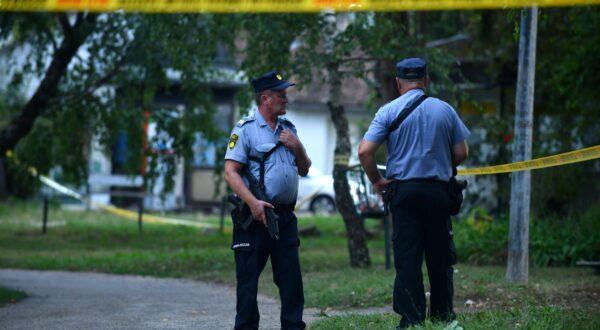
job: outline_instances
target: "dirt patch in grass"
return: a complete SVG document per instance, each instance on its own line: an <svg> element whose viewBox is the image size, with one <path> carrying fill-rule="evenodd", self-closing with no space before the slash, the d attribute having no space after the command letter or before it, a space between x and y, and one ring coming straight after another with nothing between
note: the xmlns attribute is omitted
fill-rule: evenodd
<svg viewBox="0 0 600 330"><path fill-rule="evenodd" d="M577 285L572 285L562 288L547 290L542 289L538 286L534 285L528 286L522 286L515 290L510 290L499 286L494 288L488 287L489 291L470 295L462 293L455 295L455 308L457 312L477 312L494 309L499 310L510 308L528 306L536 306L540 307L549 306L571 309L594 311L600 310L600 285L594 284L582 283Z"/></svg>
<svg viewBox="0 0 600 330"><path fill-rule="evenodd" d="M553 293L552 300L558 305L580 309L593 310L597 311L600 310L600 285L591 285L583 283L576 286L571 286L566 290L558 290Z"/></svg>

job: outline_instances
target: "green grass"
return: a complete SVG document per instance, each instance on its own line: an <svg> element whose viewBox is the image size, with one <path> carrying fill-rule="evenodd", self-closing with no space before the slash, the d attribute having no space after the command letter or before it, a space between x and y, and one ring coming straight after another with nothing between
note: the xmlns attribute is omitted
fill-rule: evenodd
<svg viewBox="0 0 600 330"><path fill-rule="evenodd" d="M23 292L4 288L0 287L0 307L10 303L15 303L27 297L27 295Z"/></svg>
<svg viewBox="0 0 600 330"><path fill-rule="evenodd" d="M234 285L235 266L232 252L229 247L231 239L228 233L222 234L216 231L183 226L144 224L142 233L138 233L137 222L98 212L66 211L54 208L50 210L47 235L41 234L41 209L36 205L17 203L9 207L5 204L0 206L0 248L3 252L0 256L0 267L39 269L62 269L76 271L93 271L122 274L137 274L167 277L184 277L209 280ZM317 238L303 238L301 246L302 263L305 272L319 272L324 269L347 268L349 263L343 226L340 218L326 219L300 219L301 226L318 225L324 234ZM383 240L370 241L375 263L383 264ZM183 218L214 224L218 228L219 218L187 215ZM230 220L226 219L226 229L230 228ZM266 276L264 282L269 282L270 278ZM268 269L264 274L270 274Z"/></svg>
<svg viewBox="0 0 600 330"><path fill-rule="evenodd" d="M150 224L144 223L143 232L138 234L136 221L119 218L105 213L61 210L55 207L50 209L48 234L41 235L41 210L38 204L11 202L0 206L0 267L7 268L90 271L120 274L133 274L205 280L233 286L235 282L235 267L233 253L230 249L230 234L192 227ZM488 323L499 329L525 328L538 329L532 319L541 318L540 324L574 324L598 324L597 313L600 308L600 276L594 276L592 269L570 268L530 268L529 285L515 285L505 280L505 266L477 266L466 264L457 264L455 276L455 307L459 315L459 323L469 329L489 328ZM302 237L300 248L306 306L320 309L327 313L329 309L337 309L391 306L394 271L385 269L382 232L377 221L367 220L368 230L376 234L368 242L373 265L367 269L350 269L344 227L340 216L329 218L308 217L299 219L300 227L317 226L321 232L320 237ZM392 328L398 323L398 315L374 315L370 316L332 317L313 325L313 329L365 329ZM278 296L268 264L261 277L260 292L274 297ZM198 214L170 215L168 216L215 224L218 229L219 219ZM474 302L468 307L464 305L467 299ZM230 219L225 219L226 229L230 227ZM438 329L438 325L425 325Z"/></svg>
<svg viewBox="0 0 600 330"><path fill-rule="evenodd" d="M426 321L424 325L412 327L411 329L437 329L458 330L460 326L464 329L518 329L541 330L553 329L568 330L600 329L600 315L596 313L586 313L581 311L563 308L549 307L536 307L532 308L510 308L506 310L492 310L479 312L459 314L456 325L441 323L433 323ZM313 330L356 329L367 329L371 330L384 329L393 329L399 324L399 316L391 314L367 315L336 316L315 322L308 329Z"/></svg>

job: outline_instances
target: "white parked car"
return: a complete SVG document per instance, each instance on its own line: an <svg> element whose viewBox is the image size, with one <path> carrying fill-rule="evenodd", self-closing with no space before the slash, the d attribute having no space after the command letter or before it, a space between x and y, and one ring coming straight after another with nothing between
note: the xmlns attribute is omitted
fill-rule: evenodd
<svg viewBox="0 0 600 330"><path fill-rule="evenodd" d="M336 213L334 182L332 175L326 175L315 168L311 168L307 177L300 177L299 181L298 196L296 206L296 210L301 211L309 211L315 214L319 214L326 215ZM370 183L366 189L367 195L364 194L365 189L361 180L357 173L348 175L348 181L350 188L350 192L358 211L361 212L360 206L364 198L375 201L376 204L379 200L376 194L372 193Z"/></svg>
<svg viewBox="0 0 600 330"><path fill-rule="evenodd" d="M300 211L309 211L315 214L331 214L336 211L335 202L335 195L332 176L324 174L315 168L310 168L308 176L299 178L298 196L296 205L296 209Z"/></svg>
<svg viewBox="0 0 600 330"><path fill-rule="evenodd" d="M368 217L379 217L383 216L384 208L383 201L376 193L366 174L359 164L349 166L348 171L348 179L351 191L350 192L354 202L357 212L363 216ZM378 165L378 168L383 176L385 173L385 167Z"/></svg>

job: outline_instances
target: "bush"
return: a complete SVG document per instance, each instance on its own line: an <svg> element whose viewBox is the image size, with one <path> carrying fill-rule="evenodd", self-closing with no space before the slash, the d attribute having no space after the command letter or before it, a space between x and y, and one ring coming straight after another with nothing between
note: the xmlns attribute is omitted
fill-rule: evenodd
<svg viewBox="0 0 600 330"><path fill-rule="evenodd" d="M467 218L463 221L454 224L454 239L457 246L459 262L466 262L479 265L501 264L505 262L507 254L508 222L507 219L502 217L497 219L492 218L485 209L476 208L471 210Z"/></svg>
<svg viewBox="0 0 600 330"><path fill-rule="evenodd" d="M571 219L567 218L561 219L557 218L537 219L530 220L529 251L531 263L538 266L573 266L577 260L600 260L600 205L591 208L579 218ZM466 219L454 225L455 242L457 246L460 261L479 265L502 264L506 263L509 225L508 216L493 218L483 209L473 209Z"/></svg>
<svg viewBox="0 0 600 330"><path fill-rule="evenodd" d="M580 217L574 220L570 219L552 219L549 221L540 221L533 224L530 238L531 260L534 264L544 266L569 266L574 265L577 260L600 260L600 207L597 206L590 209Z"/></svg>

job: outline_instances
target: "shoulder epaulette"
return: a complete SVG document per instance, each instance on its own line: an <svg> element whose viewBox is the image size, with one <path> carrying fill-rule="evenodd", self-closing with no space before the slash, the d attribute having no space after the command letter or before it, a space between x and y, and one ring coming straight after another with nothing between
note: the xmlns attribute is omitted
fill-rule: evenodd
<svg viewBox="0 0 600 330"><path fill-rule="evenodd" d="M238 121L236 125L237 127L241 127L245 124L249 122L251 122L255 120L254 116L248 116Z"/></svg>

